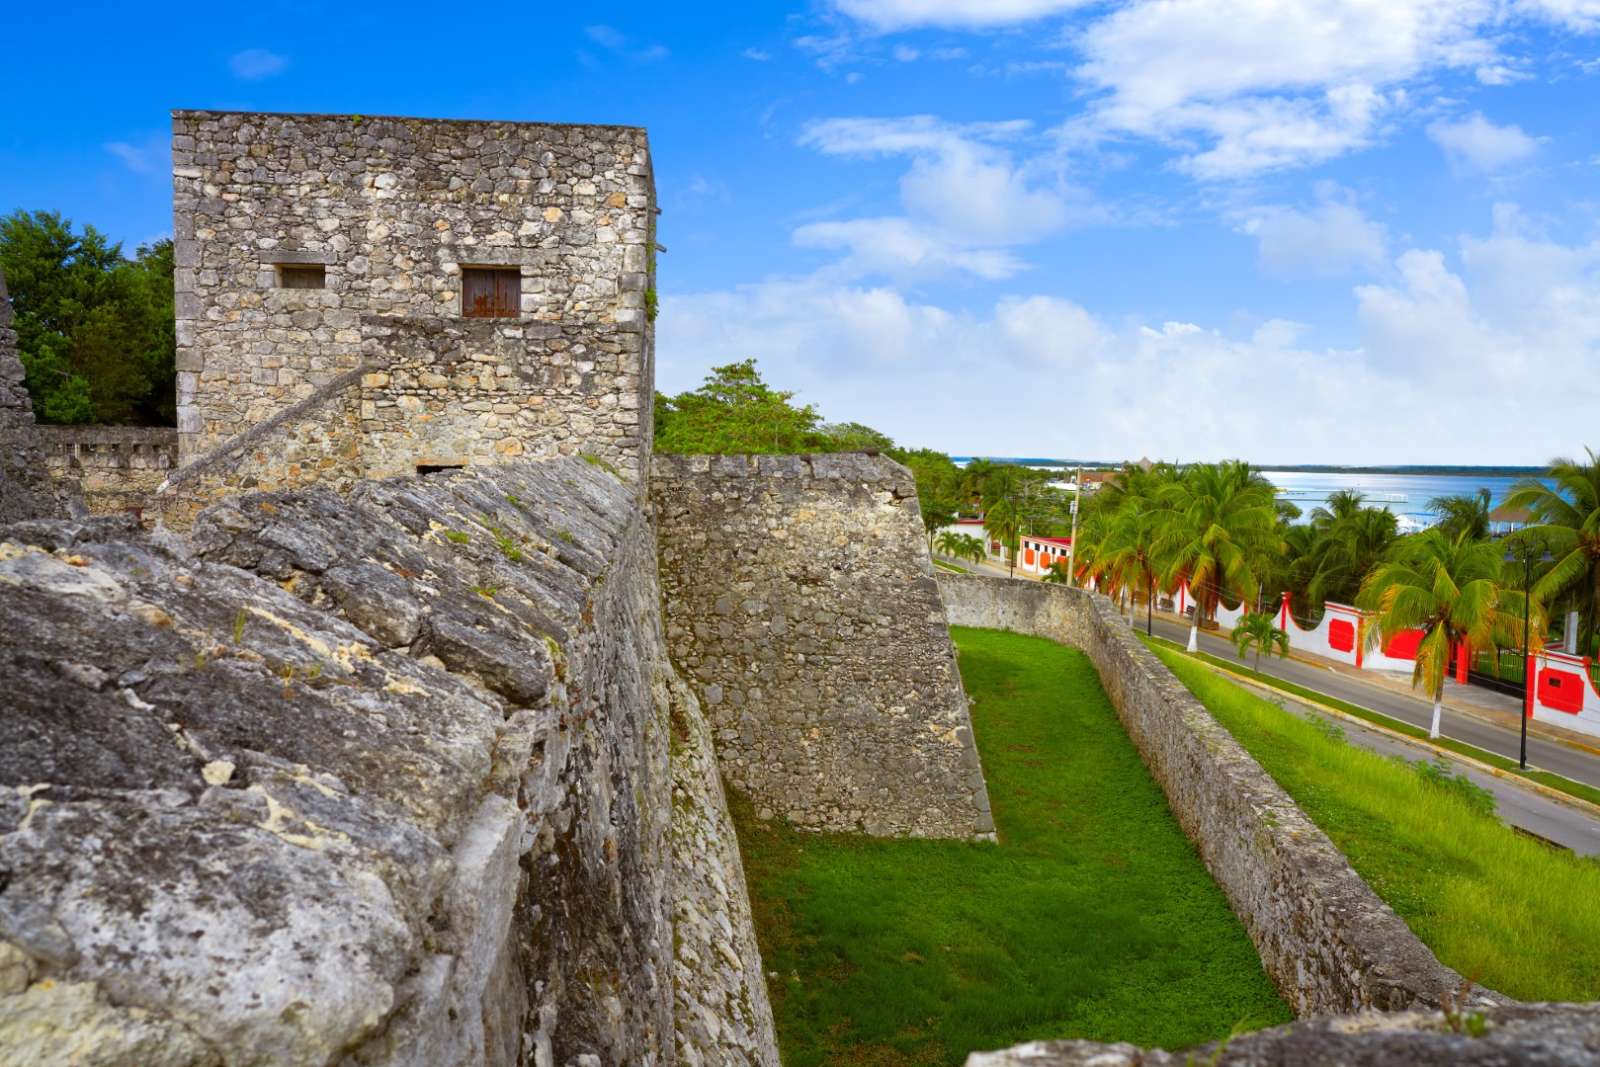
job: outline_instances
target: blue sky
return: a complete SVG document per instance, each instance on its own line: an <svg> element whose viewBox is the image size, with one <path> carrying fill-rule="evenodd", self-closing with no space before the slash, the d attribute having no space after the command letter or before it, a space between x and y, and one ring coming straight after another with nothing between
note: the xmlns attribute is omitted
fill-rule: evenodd
<svg viewBox="0 0 1600 1067"><path fill-rule="evenodd" d="M69 16L39 4L8 17L10 78L13 99L0 116L0 208L53 208L133 244L171 232L167 110L197 107L645 124L651 132L661 207L659 387L692 388L711 365L749 356L832 419L868 422L907 443L966 453L1324 462L1534 463L1600 441L1600 0L1104 0L820 0L809 4L511 8L482 22L447 5L254 3L222 16L216 5L87 5Z"/></svg>

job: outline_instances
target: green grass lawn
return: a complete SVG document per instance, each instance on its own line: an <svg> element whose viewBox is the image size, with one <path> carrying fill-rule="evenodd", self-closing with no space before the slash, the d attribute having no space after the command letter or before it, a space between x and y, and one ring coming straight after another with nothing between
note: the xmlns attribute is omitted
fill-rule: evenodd
<svg viewBox="0 0 1600 1067"><path fill-rule="evenodd" d="M938 558L933 558L932 562L935 567L954 573L963 574L969 573L968 569Z"/></svg>
<svg viewBox="0 0 1600 1067"><path fill-rule="evenodd" d="M748 804L731 797L767 970L785 1065L959 1065L968 1052L1042 1038L1075 1037L1181 1047L1291 1018L1264 973L1251 943L1176 822L1117 719L1086 656L1044 639L991 631L953 628L1001 843L997 845L802 834L780 823L758 823Z"/></svg>
<svg viewBox="0 0 1600 1067"><path fill-rule="evenodd" d="M1517 834L1473 802L1467 790L1423 777L1414 766L1354 747L1329 727L1295 716L1170 648L1155 645L1155 652L1346 854L1357 871L1444 963L1485 985L1519 999L1588 1001L1600 998L1600 862L1556 850Z"/></svg>
<svg viewBox="0 0 1600 1067"><path fill-rule="evenodd" d="M1202 651L1194 654L1200 659L1234 672L1259 683L1294 695L1417 739L1429 739L1427 730L1368 708L1329 696L1277 677L1253 670L1245 662L1223 658ZM1430 743L1595 804L1600 804L1600 789L1553 773L1533 768L1522 770L1516 761L1487 750L1447 737L1439 737ZM1185 647L1165 638L1139 636L1148 646L1177 650Z"/></svg>

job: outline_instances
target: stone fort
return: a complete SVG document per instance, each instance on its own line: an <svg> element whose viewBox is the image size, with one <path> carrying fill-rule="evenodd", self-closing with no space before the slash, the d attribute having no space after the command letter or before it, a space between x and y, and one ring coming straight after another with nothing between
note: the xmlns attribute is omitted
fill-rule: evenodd
<svg viewBox="0 0 1600 1067"><path fill-rule="evenodd" d="M0 615L18 639L0 645L8 707L0 739L0 1064L777 1065L772 1013L724 788L744 793L761 816L820 831L993 840L994 823L947 627L951 622L1036 632L1085 649L1156 779L1301 1022L1205 1051L1206 1063L1575 1062L1600 1047L1595 1006L1518 1005L1486 990L1474 1001L1495 1025L1475 1046L1441 1026L1439 1009L1462 984L1363 883L1333 845L1092 594L1025 583L932 574L910 473L880 455L652 456L656 204L648 141L642 128L180 111L173 116L179 414L175 437L41 433L33 424L3 298L0 320ZM1183 1063L1182 1054L1079 1042L1044 1042L971 1058L984 1065Z"/></svg>

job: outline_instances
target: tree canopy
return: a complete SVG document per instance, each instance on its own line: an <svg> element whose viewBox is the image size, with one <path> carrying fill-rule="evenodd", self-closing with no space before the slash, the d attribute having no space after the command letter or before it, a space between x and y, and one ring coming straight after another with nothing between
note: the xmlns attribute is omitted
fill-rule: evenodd
<svg viewBox="0 0 1600 1067"><path fill-rule="evenodd" d="M37 417L43 422L172 425L175 418L175 352L172 242L164 239L138 249L133 259L91 225L75 231L71 222L57 213L19 211L0 219L0 262L12 300L20 354Z"/></svg>

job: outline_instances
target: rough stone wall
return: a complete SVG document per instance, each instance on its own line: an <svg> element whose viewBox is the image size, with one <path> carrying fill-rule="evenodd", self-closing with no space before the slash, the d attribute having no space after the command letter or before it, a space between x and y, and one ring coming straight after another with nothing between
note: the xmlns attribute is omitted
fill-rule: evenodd
<svg viewBox="0 0 1600 1067"><path fill-rule="evenodd" d="M0 1062L38 1064L525 1064L573 1066L686 1062L776 1064L766 995L717 781L672 741L705 729L691 695L673 676L660 626L653 531L632 490L590 464L569 460L363 484L344 498L325 489L237 496L201 514L189 541L139 532L130 519L23 523L0 530L0 614L30 639L0 644L0 671L10 700L0 736ZM706 1033L700 1017L745 1003L745 1031Z"/></svg>
<svg viewBox="0 0 1600 1067"><path fill-rule="evenodd" d="M1538 1004L1489 1007L1474 1013L1484 1028L1478 1035L1466 1031L1464 1018L1454 1026L1441 1012L1374 1013L1297 1022L1186 1051L1175 1052L1085 1041L1034 1042L999 1052L970 1054L965 1067L1228 1067L1504 1067L1582 1067L1600 1064L1600 1004Z"/></svg>
<svg viewBox="0 0 1600 1067"><path fill-rule="evenodd" d="M178 425L184 464L222 445L230 436L279 412L367 358L397 361L365 387L360 416L374 443L372 467L389 473L421 463L498 461L517 454L494 446L512 440L529 455L588 450L636 477L649 441L653 340L644 294L653 284L655 192L646 136L641 128L364 117L177 111L173 116L174 214L178 348ZM466 320L461 317L462 266L515 268L521 275L521 314L516 319ZM311 264L325 268L324 289L279 288L279 267Z"/></svg>
<svg viewBox="0 0 1600 1067"><path fill-rule="evenodd" d="M335 377L306 397L169 475L157 488L151 503L162 525L173 530L189 530L201 508L236 494L251 491L274 491L318 485L339 492L348 492L366 476L359 421L360 379L371 368L359 366Z"/></svg>
<svg viewBox="0 0 1600 1067"><path fill-rule="evenodd" d="M38 427L38 437L50 477L80 487L90 514L111 514L128 511L140 512L149 506L155 490L177 465L177 433L171 428L82 425L65 426L45 425Z"/></svg>
<svg viewBox="0 0 1600 1067"><path fill-rule="evenodd" d="M763 817L780 815L808 829L961 838L992 835L993 825L962 687L924 541L911 474L883 457L846 454L806 456L654 456L650 492L657 518L668 636L674 661L690 680L710 718L722 775L753 799Z"/></svg>
<svg viewBox="0 0 1600 1067"><path fill-rule="evenodd" d="M24 384L25 374L18 351L18 338L13 326L13 312L3 273L0 273L0 523L47 516L64 516L74 495L70 489L54 484L46 472L44 455L39 443L31 398Z"/></svg>
<svg viewBox="0 0 1600 1067"><path fill-rule="evenodd" d="M1108 695L1178 819L1253 940L1269 975L1298 1016L1439 1005L1464 986L1462 976L1443 965L1356 873L1340 851L1237 742L1134 635L1109 599L1078 589L994 577L943 573L936 576L950 624L1008 630L1051 638L1087 652ZM1498 1002L1498 994L1478 993L1476 1002Z"/></svg>

